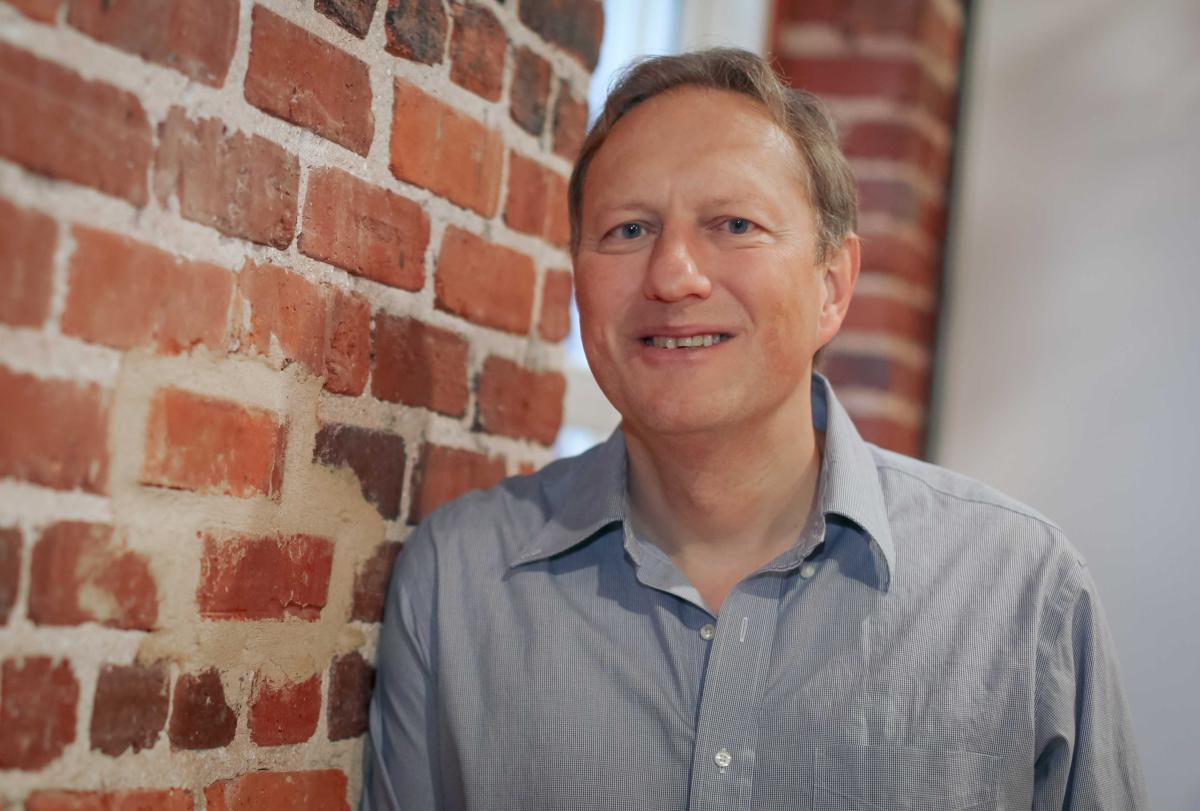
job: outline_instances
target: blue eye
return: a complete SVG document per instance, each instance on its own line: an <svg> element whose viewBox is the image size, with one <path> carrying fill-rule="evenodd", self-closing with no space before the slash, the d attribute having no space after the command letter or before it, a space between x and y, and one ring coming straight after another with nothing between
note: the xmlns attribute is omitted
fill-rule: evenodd
<svg viewBox="0 0 1200 811"><path fill-rule="evenodd" d="M644 231L642 224L634 222L623 224L617 228L618 237L625 239L635 239L643 235Z"/></svg>
<svg viewBox="0 0 1200 811"><path fill-rule="evenodd" d="M735 217L727 220L723 223L731 234L740 235L748 233L752 227L750 221L744 218Z"/></svg>

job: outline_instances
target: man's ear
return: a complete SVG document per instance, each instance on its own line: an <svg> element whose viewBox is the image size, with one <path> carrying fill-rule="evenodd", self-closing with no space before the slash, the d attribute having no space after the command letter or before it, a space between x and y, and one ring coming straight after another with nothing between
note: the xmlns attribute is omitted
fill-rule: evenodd
<svg viewBox="0 0 1200 811"><path fill-rule="evenodd" d="M818 328L821 345L825 345L837 334L846 315L860 270L861 250L860 241L857 235L849 234L840 247L832 251L824 264L823 271L824 299L819 318Z"/></svg>

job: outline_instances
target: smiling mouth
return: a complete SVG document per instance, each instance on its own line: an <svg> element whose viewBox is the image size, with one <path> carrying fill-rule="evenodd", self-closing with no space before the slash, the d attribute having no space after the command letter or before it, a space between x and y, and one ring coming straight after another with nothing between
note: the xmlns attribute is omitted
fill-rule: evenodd
<svg viewBox="0 0 1200 811"><path fill-rule="evenodd" d="M732 335L725 333L712 333L683 337L647 336L641 339L644 345L662 349L693 348L703 348L715 345L731 339Z"/></svg>

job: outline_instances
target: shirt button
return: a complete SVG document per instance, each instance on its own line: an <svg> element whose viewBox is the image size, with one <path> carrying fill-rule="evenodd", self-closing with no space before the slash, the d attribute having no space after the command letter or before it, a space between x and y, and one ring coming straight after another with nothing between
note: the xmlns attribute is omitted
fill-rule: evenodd
<svg viewBox="0 0 1200 811"><path fill-rule="evenodd" d="M806 562L801 566L799 573L803 579L810 579L816 572L816 565L810 562Z"/></svg>
<svg viewBox="0 0 1200 811"><path fill-rule="evenodd" d="M699 630L699 634L702 639L706 641L710 641L715 637L716 629L713 624L709 623L702 626Z"/></svg>
<svg viewBox="0 0 1200 811"><path fill-rule="evenodd" d="M714 756L714 761L719 768L724 769L730 765L732 761L732 757L728 750L724 749L720 749Z"/></svg>

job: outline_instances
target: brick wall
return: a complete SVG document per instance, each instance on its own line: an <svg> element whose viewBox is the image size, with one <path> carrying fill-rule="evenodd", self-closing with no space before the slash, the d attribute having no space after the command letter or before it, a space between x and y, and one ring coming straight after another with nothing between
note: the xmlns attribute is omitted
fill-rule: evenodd
<svg viewBox="0 0 1200 811"><path fill-rule="evenodd" d="M386 573L410 526L448 497L545 462L561 418L561 365L570 291L564 199L571 157L583 135L586 82L598 52L603 17L597 0L530 0L470 3L406 0L0 0L0 497L0 805L5 809L337 809L356 803L366 707Z"/></svg>
<svg viewBox="0 0 1200 811"><path fill-rule="evenodd" d="M931 370L935 346L939 280L946 229L946 209L956 115L964 16L961 0L777 0L770 38L772 54L793 85L811 90L829 102L842 130L843 144L860 185L860 233L864 238L862 274L845 325L825 356L824 367L866 439L912 455L922 454L928 418Z"/></svg>

